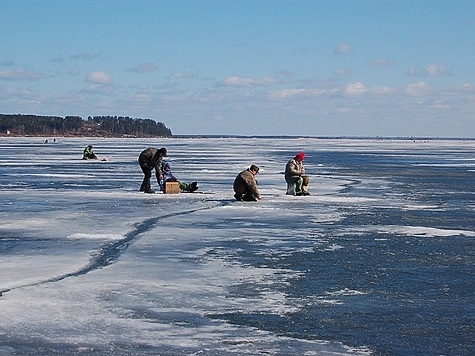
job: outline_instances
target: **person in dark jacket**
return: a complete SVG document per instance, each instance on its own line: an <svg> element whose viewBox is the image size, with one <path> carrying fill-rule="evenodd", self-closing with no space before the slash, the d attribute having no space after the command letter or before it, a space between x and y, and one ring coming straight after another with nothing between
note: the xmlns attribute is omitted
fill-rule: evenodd
<svg viewBox="0 0 475 356"><path fill-rule="evenodd" d="M305 156L305 152L299 152L295 157L288 161L286 165L285 172L285 179L288 184L295 184L295 192L297 196L310 195L308 191L309 177L305 175L305 169L303 163Z"/></svg>
<svg viewBox="0 0 475 356"><path fill-rule="evenodd" d="M234 196L236 200L241 201L256 201L262 199L258 189L258 182L255 178L259 171L259 167L253 164L247 169L243 171L238 174L234 181L233 188L235 193Z"/></svg>
<svg viewBox="0 0 475 356"><path fill-rule="evenodd" d="M167 161L163 161L162 166L163 183L161 184L160 188L163 192L164 188L163 186L167 181L172 182L178 182L180 187L180 190L186 192L194 192L198 189L197 182L187 183L180 181L176 178L172 172L171 167L171 163Z"/></svg>
<svg viewBox="0 0 475 356"><path fill-rule="evenodd" d="M152 170L155 169L155 173L158 185L163 178L161 165L162 166L163 157L167 157L167 149L163 147L159 149L155 148L148 148L141 152L138 159L139 164L144 174L144 178L140 190L146 193L156 193L151 187L151 182Z"/></svg>

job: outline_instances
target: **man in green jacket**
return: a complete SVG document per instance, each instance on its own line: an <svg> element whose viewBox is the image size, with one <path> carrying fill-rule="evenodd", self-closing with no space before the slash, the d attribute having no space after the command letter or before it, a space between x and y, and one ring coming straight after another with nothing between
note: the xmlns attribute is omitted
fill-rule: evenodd
<svg viewBox="0 0 475 356"><path fill-rule="evenodd" d="M93 146L91 145L89 145L84 149L83 154L83 160L92 159L99 159L93 151Z"/></svg>

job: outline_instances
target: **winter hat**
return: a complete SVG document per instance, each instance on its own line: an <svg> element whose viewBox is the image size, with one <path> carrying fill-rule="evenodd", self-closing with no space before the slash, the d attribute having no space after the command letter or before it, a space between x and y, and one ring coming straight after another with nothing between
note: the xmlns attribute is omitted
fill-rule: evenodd
<svg viewBox="0 0 475 356"><path fill-rule="evenodd" d="M258 173L260 169L257 165L253 164L252 164L249 169L251 171L256 171Z"/></svg>
<svg viewBox="0 0 475 356"><path fill-rule="evenodd" d="M305 153L303 152L299 152L295 157L297 160L302 161L303 161L305 157Z"/></svg>
<svg viewBox="0 0 475 356"><path fill-rule="evenodd" d="M168 168L167 167L171 170L171 163L167 161L165 161L162 166L162 169Z"/></svg>
<svg viewBox="0 0 475 356"><path fill-rule="evenodd" d="M167 157L167 149L163 147L159 149L160 154L161 153L163 157Z"/></svg>

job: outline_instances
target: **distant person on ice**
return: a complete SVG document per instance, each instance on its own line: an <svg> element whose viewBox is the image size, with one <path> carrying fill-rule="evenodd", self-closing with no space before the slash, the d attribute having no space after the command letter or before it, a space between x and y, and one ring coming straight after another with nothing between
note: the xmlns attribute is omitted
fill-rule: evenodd
<svg viewBox="0 0 475 356"><path fill-rule="evenodd" d="M141 152L138 159L139 164L144 174L144 178L141 186L140 191L147 193L155 193L155 191L151 189L151 182L152 170L155 169L155 173L158 185L160 185L160 181L163 180L162 165L163 157L167 157L167 149L163 147L159 149L155 148L148 148Z"/></svg>
<svg viewBox="0 0 475 356"><path fill-rule="evenodd" d="M171 163L165 160L162 164L162 168L163 182L160 186L160 190L164 191L164 187L163 184L168 181L171 182L178 182L181 190L185 192L194 192L198 189L197 182L188 183L182 182L177 179L172 172L171 167Z"/></svg>
<svg viewBox="0 0 475 356"><path fill-rule="evenodd" d="M93 146L91 145L89 145L84 149L83 154L83 160L94 159L99 159L93 151Z"/></svg>
<svg viewBox="0 0 475 356"><path fill-rule="evenodd" d="M234 196L236 200L241 201L256 201L262 199L258 189L258 182L255 177L259 171L259 167L253 164L247 169L243 171L238 174L234 181L233 188L235 193Z"/></svg>
<svg viewBox="0 0 475 356"><path fill-rule="evenodd" d="M309 177L305 175L305 169L303 163L305 156L305 152L299 152L295 157L288 161L285 168L285 179L288 184L295 184L295 194L298 196L307 196L311 194L308 191Z"/></svg>

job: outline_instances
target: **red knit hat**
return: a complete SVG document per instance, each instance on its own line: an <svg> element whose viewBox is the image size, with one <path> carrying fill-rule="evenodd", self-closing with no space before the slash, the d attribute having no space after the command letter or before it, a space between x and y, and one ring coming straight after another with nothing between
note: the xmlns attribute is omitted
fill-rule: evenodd
<svg viewBox="0 0 475 356"><path fill-rule="evenodd" d="M305 157L305 153L303 152L299 152L295 157L297 160L302 161L303 161Z"/></svg>

